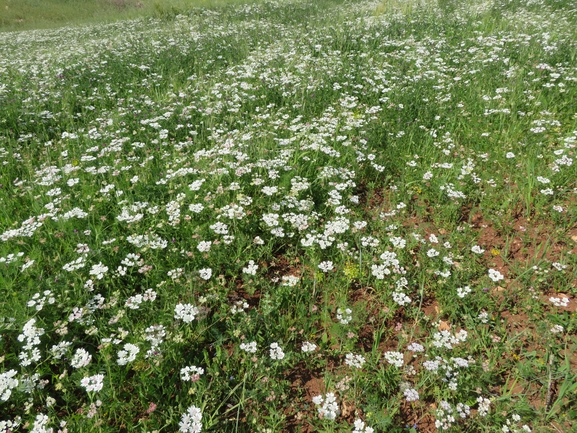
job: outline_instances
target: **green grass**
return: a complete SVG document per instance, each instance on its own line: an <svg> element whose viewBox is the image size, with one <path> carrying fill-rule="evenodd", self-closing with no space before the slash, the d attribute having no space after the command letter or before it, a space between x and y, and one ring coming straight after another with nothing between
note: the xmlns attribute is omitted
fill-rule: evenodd
<svg viewBox="0 0 577 433"><path fill-rule="evenodd" d="M192 8L198 7L207 8L221 7L226 5L247 3L251 0L165 0L161 1L153 0L0 0L0 31L13 31L46 28L53 28L70 25L94 24L146 17L159 17L163 18L185 13Z"/></svg>

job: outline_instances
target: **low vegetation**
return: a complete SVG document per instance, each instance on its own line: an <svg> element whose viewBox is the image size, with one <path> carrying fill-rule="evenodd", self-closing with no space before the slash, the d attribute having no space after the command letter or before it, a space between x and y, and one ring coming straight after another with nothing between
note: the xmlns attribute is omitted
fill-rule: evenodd
<svg viewBox="0 0 577 433"><path fill-rule="evenodd" d="M90 26L0 33L0 321L0 432L420 432L569 432L576 427L577 165L575 151L577 143L577 8L574 0L479 1L400 4L390 1L278 0L207 8L183 8L144 18Z"/></svg>
<svg viewBox="0 0 577 433"><path fill-rule="evenodd" d="M0 0L0 31L7 31L28 30L44 28L53 28L74 25L99 24L123 20L152 17L163 18L187 12L193 7L216 8L232 4L250 3L252 0Z"/></svg>

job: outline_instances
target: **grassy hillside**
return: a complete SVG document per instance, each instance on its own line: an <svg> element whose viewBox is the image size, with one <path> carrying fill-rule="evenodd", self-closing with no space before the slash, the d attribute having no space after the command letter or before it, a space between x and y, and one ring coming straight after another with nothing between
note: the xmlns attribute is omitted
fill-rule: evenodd
<svg viewBox="0 0 577 433"><path fill-rule="evenodd" d="M371 432L572 432L577 418L577 161L577 7L573 0L431 2L277 0L210 8L181 8L132 20L0 34L0 432Z"/></svg>
<svg viewBox="0 0 577 433"><path fill-rule="evenodd" d="M113 0L0 0L0 31L9 31L58 27L69 25L91 24L146 17L163 17L177 15L195 7L219 7L231 4L249 3L249 0Z"/></svg>

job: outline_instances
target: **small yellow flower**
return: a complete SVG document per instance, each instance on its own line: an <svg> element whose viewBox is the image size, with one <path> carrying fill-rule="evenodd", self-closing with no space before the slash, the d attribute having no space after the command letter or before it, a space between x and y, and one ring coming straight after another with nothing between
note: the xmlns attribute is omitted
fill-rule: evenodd
<svg viewBox="0 0 577 433"><path fill-rule="evenodd" d="M142 360L138 361L136 361L132 367L132 370L137 371L145 371L149 369L150 367L150 365L146 362Z"/></svg>
<svg viewBox="0 0 577 433"><path fill-rule="evenodd" d="M500 253L497 249L493 248L492 250L491 248L491 254L494 256L499 256L500 254Z"/></svg>
<svg viewBox="0 0 577 433"><path fill-rule="evenodd" d="M358 265L354 263L350 262L346 263L343 270L345 274L348 278L353 279L359 277L360 272L359 271L359 267Z"/></svg>

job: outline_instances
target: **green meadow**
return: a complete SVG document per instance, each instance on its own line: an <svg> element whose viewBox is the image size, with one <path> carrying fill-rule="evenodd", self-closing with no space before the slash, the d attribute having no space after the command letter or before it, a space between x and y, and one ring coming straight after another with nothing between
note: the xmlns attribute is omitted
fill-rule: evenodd
<svg viewBox="0 0 577 433"><path fill-rule="evenodd" d="M164 18L188 12L191 8L216 8L228 5L237 5L250 3L250 0L0 0L0 31L13 31L52 28L74 25L101 24L124 20L148 17Z"/></svg>
<svg viewBox="0 0 577 433"><path fill-rule="evenodd" d="M366 1L362 0L167 1L129 0L66 1L0 0L0 433L159 432L335 433L572 432L577 428L577 3L573 0Z"/></svg>

